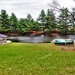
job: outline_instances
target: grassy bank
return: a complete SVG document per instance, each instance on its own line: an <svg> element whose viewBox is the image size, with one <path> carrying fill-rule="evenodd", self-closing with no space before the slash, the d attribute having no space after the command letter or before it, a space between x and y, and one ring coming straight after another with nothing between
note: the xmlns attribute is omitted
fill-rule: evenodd
<svg viewBox="0 0 75 75"><path fill-rule="evenodd" d="M0 45L0 75L74 75L75 73L75 52L68 51L64 51L60 49L62 48L59 46L53 45L55 44L47 43L36 44L28 43L9 43L11 44Z"/></svg>

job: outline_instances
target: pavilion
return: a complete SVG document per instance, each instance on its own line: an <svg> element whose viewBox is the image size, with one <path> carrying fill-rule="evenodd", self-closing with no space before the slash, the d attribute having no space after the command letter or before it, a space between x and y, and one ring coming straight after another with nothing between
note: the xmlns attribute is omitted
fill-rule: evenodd
<svg viewBox="0 0 75 75"><path fill-rule="evenodd" d="M0 34L0 44L4 44L7 43L7 36L3 34Z"/></svg>

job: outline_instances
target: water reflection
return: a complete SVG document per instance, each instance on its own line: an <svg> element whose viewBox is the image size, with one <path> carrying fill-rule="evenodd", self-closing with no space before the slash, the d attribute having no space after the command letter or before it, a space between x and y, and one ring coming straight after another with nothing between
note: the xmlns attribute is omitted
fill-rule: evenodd
<svg viewBox="0 0 75 75"><path fill-rule="evenodd" d="M12 40L10 41L14 41L27 42L31 42L35 43L48 42L52 41L54 39L70 39L75 40L75 35L71 35L61 36L47 36L42 35L38 36L22 36L12 37L8 37L8 39Z"/></svg>

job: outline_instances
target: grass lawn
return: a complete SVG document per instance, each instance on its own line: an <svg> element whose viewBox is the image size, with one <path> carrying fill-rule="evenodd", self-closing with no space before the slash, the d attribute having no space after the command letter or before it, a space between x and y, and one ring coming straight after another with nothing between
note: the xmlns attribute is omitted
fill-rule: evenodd
<svg viewBox="0 0 75 75"><path fill-rule="evenodd" d="M73 51L65 51L61 50L61 47L59 46L57 46L51 43L38 43L40 44L36 43L9 43L11 44L0 45L0 75L75 75L75 52Z"/></svg>

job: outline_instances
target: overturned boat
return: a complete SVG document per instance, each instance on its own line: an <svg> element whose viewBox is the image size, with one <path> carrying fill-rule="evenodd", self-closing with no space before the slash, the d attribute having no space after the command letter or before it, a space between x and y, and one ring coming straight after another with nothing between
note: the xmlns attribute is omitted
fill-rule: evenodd
<svg viewBox="0 0 75 75"><path fill-rule="evenodd" d="M53 43L57 44L66 45L70 44L74 44L74 41L70 39L58 39Z"/></svg>

